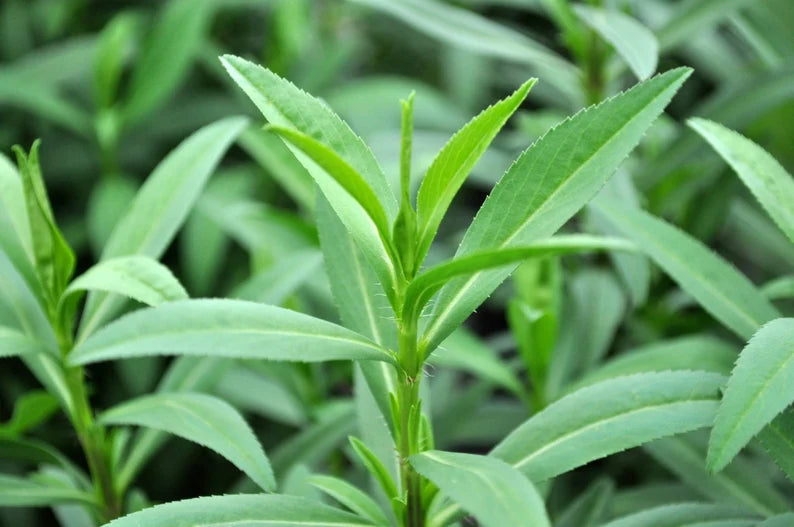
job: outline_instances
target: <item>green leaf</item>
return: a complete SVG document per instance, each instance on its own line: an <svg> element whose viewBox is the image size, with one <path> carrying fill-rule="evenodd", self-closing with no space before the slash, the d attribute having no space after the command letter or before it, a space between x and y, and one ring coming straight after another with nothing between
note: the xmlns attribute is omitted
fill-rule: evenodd
<svg viewBox="0 0 794 527"><path fill-rule="evenodd" d="M523 388L521 382L513 372L488 345L483 342L472 333L464 328L460 328L449 336L439 347L433 355L431 361L433 365L456 368L473 373L480 379L491 381L521 397L523 393Z"/></svg>
<svg viewBox="0 0 794 527"><path fill-rule="evenodd" d="M495 268L509 266L528 259L583 252L616 250L623 251L633 251L637 248L632 244L618 238L614 238L577 234L571 235L559 235L527 245L479 251L452 259L434 266L417 277L411 282L406 292L405 305L419 312L444 285L459 276L472 275Z"/></svg>
<svg viewBox="0 0 794 527"><path fill-rule="evenodd" d="M12 417L8 422L0 426L0 435L7 434L14 436L18 436L35 427L48 419L58 408L58 402L53 396L46 392L42 391L29 391L18 398L15 402Z"/></svg>
<svg viewBox="0 0 794 527"><path fill-rule="evenodd" d="M600 478L590 485L572 501L565 508L555 519L555 527L594 527L601 524L607 507L611 510L612 501L615 494L615 485L610 479Z"/></svg>
<svg viewBox="0 0 794 527"><path fill-rule="evenodd" d="M744 339L749 339L762 324L779 316L778 312L752 283L736 269L700 242L673 226L640 210L625 207L613 201L599 200L593 209L605 217L644 251L688 293L692 296L713 316Z"/></svg>
<svg viewBox="0 0 794 527"><path fill-rule="evenodd" d="M278 261L266 270L258 273L243 283L232 293L232 297L274 305L280 305L297 289L314 275L322 265L322 255L315 249L307 249L298 251Z"/></svg>
<svg viewBox="0 0 794 527"><path fill-rule="evenodd" d="M541 527L551 525L545 510L543 500L531 482L517 470L500 460L478 455L453 453L438 451L428 451L411 457L410 462L418 472L435 483L441 491L450 496L466 510L476 516L479 523L486 527L503 527L509 525L529 525Z"/></svg>
<svg viewBox="0 0 794 527"><path fill-rule="evenodd" d="M239 300L204 299L172 302L156 307L143 309L124 316L101 329L76 346L69 356L69 362L75 366L101 361L164 354L187 355L310 362L334 360L376 360L395 362L392 354L357 333L323 320L282 308Z"/></svg>
<svg viewBox="0 0 794 527"><path fill-rule="evenodd" d="M757 523L755 527L786 527L790 525L794 522L794 513L786 513L777 515L767 519L759 523Z"/></svg>
<svg viewBox="0 0 794 527"><path fill-rule="evenodd" d="M44 507L59 503L76 503L94 504L94 495L63 485L48 481L40 482L35 479L4 475L0 475L0 507Z"/></svg>
<svg viewBox="0 0 794 527"><path fill-rule="evenodd" d="M369 521L351 514L308 499L283 495L227 495L191 499L154 506L110 522L106 527L138 527L144 525L148 527L216 527L222 525L233 525L237 527L256 527L266 525L282 527L301 526L324 527L364 527L374 525Z"/></svg>
<svg viewBox="0 0 794 527"><path fill-rule="evenodd" d="M0 208L0 218L2 222L0 232L0 245L29 284L33 283L38 284L38 280L32 267L34 260L33 245L22 180L16 168L4 155L0 154L0 200L4 206Z"/></svg>
<svg viewBox="0 0 794 527"><path fill-rule="evenodd" d="M531 79L525 83L509 97L498 102L484 110L461 129L449 140L435 158L425 174L417 195L418 237L417 266L423 261L437 232L439 226L453 199L480 158L509 118L522 103L537 79Z"/></svg>
<svg viewBox="0 0 794 527"><path fill-rule="evenodd" d="M221 399L205 394L185 392L174 392L150 395L137 398L114 407L101 414L99 421L106 425L134 425L152 428L170 433L210 448L230 461L266 491L275 491L276 483L271 466L254 433L237 410Z"/></svg>
<svg viewBox="0 0 794 527"><path fill-rule="evenodd" d="M32 337L14 328L0 326L0 357L10 357L14 356L38 353L48 353L47 348L41 343Z"/></svg>
<svg viewBox="0 0 794 527"><path fill-rule="evenodd" d="M794 411L790 408L780 414L758 434L758 439L763 447L778 466L786 475L790 481L794 481Z"/></svg>
<svg viewBox="0 0 794 527"><path fill-rule="evenodd" d="M669 470L681 481L697 493L714 501L731 505L738 504L765 516L790 510L790 505L784 495L776 489L771 479L764 477L748 477L748 475L757 473L759 465L739 456L722 471L716 474L707 471L705 460L706 456L707 432L703 431L676 437L669 437L644 445L643 450L647 451L656 461Z"/></svg>
<svg viewBox="0 0 794 527"><path fill-rule="evenodd" d="M658 31L657 34L662 50L668 50L703 32L718 22L723 18L728 16L741 6L749 4L751 0L688 0L677 4L675 10Z"/></svg>
<svg viewBox="0 0 794 527"><path fill-rule="evenodd" d="M47 194L38 159L39 142L35 141L27 157L21 148L14 147L24 188L25 202L32 236L34 260L37 273L48 297L49 308L52 308L66 286L75 268L75 255L64 238L55 221Z"/></svg>
<svg viewBox="0 0 794 527"><path fill-rule="evenodd" d="M577 4L572 7L577 16L600 35L607 42L613 46L615 50L627 63L638 79L643 80L649 77L655 72L658 60L658 43L654 34L637 20L616 10L596 8L583 4Z"/></svg>
<svg viewBox="0 0 794 527"><path fill-rule="evenodd" d="M396 201L383 173L373 155L360 138L335 114L323 103L268 70L237 57L226 55L220 59L228 73L250 98L272 125L294 129L318 142L334 153L364 179L382 207L389 225L393 222L397 211ZM299 160L318 184L339 217L351 233L377 274L390 300L394 301L394 289L397 277L395 269L384 241L389 240L389 230L385 237L379 234L372 222L350 194L338 185L330 175L295 146L288 145Z"/></svg>
<svg viewBox="0 0 794 527"><path fill-rule="evenodd" d="M383 241L387 242L390 238L389 220L375 193L364 178L342 158L332 150L321 142L308 135L293 129L275 125L266 128L276 133L300 150L321 168L361 206L377 229ZM318 180L320 187L325 189L325 184ZM311 172L314 176L317 172Z"/></svg>
<svg viewBox="0 0 794 527"><path fill-rule="evenodd" d="M121 12L110 20L102 30L99 40L94 61L94 97L97 104L100 108L107 108L112 106L116 98L118 86L121 78L126 60L132 49L137 21L134 15L126 12Z"/></svg>
<svg viewBox="0 0 794 527"><path fill-rule="evenodd" d="M686 68L669 71L642 83L628 91L580 113L550 131L520 156L495 187L470 226L456 254L458 258L477 252L526 245L551 235L593 197L637 143L691 72ZM476 308L513 271L511 267L478 273L469 277L454 280L443 288L421 340L420 349L426 353L434 348ZM517 201L516 196L529 196Z"/></svg>
<svg viewBox="0 0 794 527"><path fill-rule="evenodd" d="M584 388L553 403L527 421L498 444L490 454L513 465L534 481L546 480L602 457L637 446L657 438L710 426L718 405L719 390L725 378L712 372L671 372L645 373L616 378Z"/></svg>
<svg viewBox="0 0 794 527"><path fill-rule="evenodd" d="M727 465L744 446L766 425L794 401L794 392L791 381L794 377L794 318L781 318L768 323L759 329L742 351L729 380L711 433L707 461L710 470L718 471Z"/></svg>
<svg viewBox="0 0 794 527"><path fill-rule="evenodd" d="M99 257L113 230L123 215L129 203L133 201L138 190L137 182L128 177L120 176L109 176L102 179L93 186L88 201L85 220L87 233L94 254Z"/></svg>
<svg viewBox="0 0 794 527"><path fill-rule="evenodd" d="M433 0L402 0L398 2L386 0L350 0L356 3L375 8L403 21L424 33L469 52L530 66L532 72L551 85L558 99L561 95L573 106L578 106L582 97L579 88L579 73L575 66L551 49L509 27L494 22L469 10Z"/></svg>
<svg viewBox="0 0 794 527"><path fill-rule="evenodd" d="M683 503L681 504L667 505L646 510L603 524L602 527L678 527L700 525L710 525L724 527L749 527L757 525L758 517L741 508L723 505L700 503Z"/></svg>
<svg viewBox="0 0 794 527"><path fill-rule="evenodd" d="M770 300L779 300L783 299L794 298L794 276L783 276L765 283L761 288L762 293Z"/></svg>
<svg viewBox="0 0 794 527"><path fill-rule="evenodd" d="M170 0L160 11L133 70L130 83L128 100L123 104L123 113L125 124L129 125L137 121L156 108L177 89L179 84L186 75L192 62L204 43L204 36L212 19L215 3L211 1L197 3L190 0Z"/></svg>
<svg viewBox="0 0 794 527"><path fill-rule="evenodd" d="M237 117L221 120L200 129L174 149L155 169L144 184L127 212L113 231L102 255L103 260L121 256L138 255L159 259L183 223L209 177L232 142L245 126L247 120ZM123 306L124 299L103 292L89 294L80 325L79 339L83 339L111 317Z"/></svg>
<svg viewBox="0 0 794 527"><path fill-rule="evenodd" d="M737 353L736 347L709 335L694 335L663 341L658 341L635 349L631 349L621 353L575 383L568 391L574 391L585 386L616 377L646 372L676 370L696 370L712 372L728 376L736 359Z"/></svg>
<svg viewBox="0 0 794 527"><path fill-rule="evenodd" d="M358 515L368 519L375 523L376 525L387 526L391 525L387 517L377 503L366 494L356 487L344 480L333 477L318 475L312 475L309 480L310 483L336 500Z"/></svg>
<svg viewBox="0 0 794 527"><path fill-rule="evenodd" d="M704 138L734 170L769 215L790 240L794 243L794 179L779 162L758 145L734 131L714 122L703 119L691 119L687 123Z"/></svg>
<svg viewBox="0 0 794 527"><path fill-rule="evenodd" d="M379 484L389 499L398 498L400 495L396 484L387 469L376 455L360 440L350 435L349 439L351 446L367 470L375 479Z"/></svg>
<svg viewBox="0 0 794 527"><path fill-rule="evenodd" d="M397 332L392 310L379 285L376 277L336 214L322 195L317 197L316 218L325 267L330 283L331 291L342 321L345 326L371 339L382 346L392 349L397 348ZM394 369L382 362L360 362L359 364L385 422L391 423L389 393L395 392L397 383Z"/></svg>
<svg viewBox="0 0 794 527"><path fill-rule="evenodd" d="M150 306L156 306L165 302L185 299L189 297L183 287L169 269L152 258L141 256L125 256L103 260L72 281L64 293L62 302L83 291L102 291L122 295Z"/></svg>

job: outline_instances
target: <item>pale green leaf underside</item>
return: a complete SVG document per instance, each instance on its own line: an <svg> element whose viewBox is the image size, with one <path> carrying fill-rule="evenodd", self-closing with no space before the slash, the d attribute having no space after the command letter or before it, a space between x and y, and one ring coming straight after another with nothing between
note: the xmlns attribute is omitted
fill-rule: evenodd
<svg viewBox="0 0 794 527"><path fill-rule="evenodd" d="M71 364L86 364L101 361L164 354L310 362L334 360L370 360L393 361L392 355L361 335L329 322L283 308L239 300L204 299L170 302L157 307L142 309L122 317L99 330L74 348L68 358Z"/></svg>
<svg viewBox="0 0 794 527"><path fill-rule="evenodd" d="M239 527L289 527L293 526L316 527L362 527L375 525L369 521L354 515L308 499L283 495L225 495L199 498L157 505L110 522L107 527Z"/></svg>
<svg viewBox="0 0 794 527"><path fill-rule="evenodd" d="M435 236L441 222L454 197L480 158L509 118L521 104L536 81L532 79L525 83L509 97L498 102L484 110L461 129L450 139L435 158L425 174L417 195L418 244L417 255L418 262L422 262Z"/></svg>
<svg viewBox="0 0 794 527"><path fill-rule="evenodd" d="M534 481L541 481L561 474L599 458L637 446L660 437L681 433L708 426L712 423L719 402L719 389L725 381L723 376L706 372L681 371L644 373L613 379L584 388L557 401L529 419L495 447L491 454L513 465Z"/></svg>
<svg viewBox="0 0 794 527"><path fill-rule="evenodd" d="M35 353L48 353L47 348L35 339L16 329L2 326L0 326L0 358Z"/></svg>
<svg viewBox="0 0 794 527"><path fill-rule="evenodd" d="M658 60L658 43L654 34L637 20L619 11L593 7L582 4L575 4L574 9L578 17L593 29L606 41L614 47L616 51L626 62L637 77L641 80L649 77L655 72Z"/></svg>
<svg viewBox="0 0 794 527"><path fill-rule="evenodd" d="M418 472L435 483L442 492L450 496L466 510L477 517L478 523L486 527L501 527L513 525L531 525L535 527L551 526L542 499L529 480L517 470L501 460L478 455L454 453L438 451L428 451L411 457L410 462Z"/></svg>
<svg viewBox="0 0 794 527"><path fill-rule="evenodd" d="M100 422L106 425L131 425L142 426L167 432L210 448L230 461L262 488L269 491L275 490L276 484L270 463L251 429L237 410L221 399L205 394L185 392L173 392L143 396L109 409L100 416Z"/></svg>
<svg viewBox="0 0 794 527"><path fill-rule="evenodd" d="M0 507L42 507L60 503L79 503L94 504L94 499L92 495L70 487L53 485L35 481L30 479L7 475L0 475Z"/></svg>
<svg viewBox="0 0 794 527"><path fill-rule="evenodd" d="M81 291L101 291L122 295L150 306L155 306L165 302L186 299L188 295L184 288L168 268L151 258L143 256L127 256L108 259L98 263L71 282L64 293L64 298Z"/></svg>
<svg viewBox="0 0 794 527"><path fill-rule="evenodd" d="M761 325L780 316L776 309L748 279L730 264L697 240L664 221L638 209L632 209L609 200L598 200L594 208L644 251L688 293L692 296L713 316L744 339L749 339Z"/></svg>
<svg viewBox="0 0 794 527"><path fill-rule="evenodd" d="M690 73L689 69L683 68L666 72L640 84L628 91L579 113L550 131L525 151L507 171L481 208L465 235L455 257L461 257L476 252L529 244L537 240L550 236L594 196L636 145L649 126L655 120ZM512 267L480 272L466 278L455 279L443 288L421 340L421 349L426 353L434 348L472 313L512 271Z"/></svg>
<svg viewBox="0 0 794 527"><path fill-rule="evenodd" d="M764 325L752 338L740 354L726 388L711 434L707 461L710 469L719 470L729 463L744 446L794 400L794 318L781 318Z"/></svg>
<svg viewBox="0 0 794 527"><path fill-rule="evenodd" d="M794 244L794 179L779 162L758 145L734 131L714 122L703 119L691 119L687 123L709 142L709 143L733 169L777 225L786 235L790 241Z"/></svg>
<svg viewBox="0 0 794 527"><path fill-rule="evenodd" d="M157 166L141 188L129 209L114 229L102 254L103 260L121 256L138 255L159 259L178 231L207 181L229 146L246 125L247 120L239 117L231 117L207 125L190 136L172 151ZM81 322L79 335L81 339L94 331L123 305L123 298L98 291L89 294Z"/></svg>

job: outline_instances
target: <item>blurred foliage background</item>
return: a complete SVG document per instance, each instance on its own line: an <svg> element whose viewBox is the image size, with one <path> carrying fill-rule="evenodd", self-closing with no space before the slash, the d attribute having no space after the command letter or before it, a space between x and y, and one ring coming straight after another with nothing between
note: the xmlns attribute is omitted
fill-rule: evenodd
<svg viewBox="0 0 794 527"><path fill-rule="evenodd" d="M451 213L432 259L450 256L462 228L514 156L556 122L637 82L637 72L583 14L565 0L174 0L163 1L5 0L0 5L0 152L8 158L12 146L42 138L42 164L55 212L84 269L98 257L98 251L138 186L168 151L201 126L226 115L249 114L253 123L216 173L176 243L164 259L194 296L245 296L336 319L313 225L314 189L307 175L277 138L264 134L254 108L231 84L216 57L229 52L261 63L326 101L362 135L395 182L398 173L400 100L416 91L415 175L419 175L450 135L474 115L533 75L540 80L523 109L479 164ZM694 75L606 190L672 221L733 261L758 284L792 271L794 250L763 214L736 177L681 120L691 116L708 117L738 131L762 145L790 171L794 171L794 3L789 0L607 0L589 3L628 15L655 35L659 72L682 64L695 67ZM546 402L527 391L527 358L539 346L555 357L546 397L560 395L606 359L653 344L674 346L683 335L704 345L738 350L741 346L640 256L602 257L572 256L525 264L471 321L471 330L447 345L460 353L439 353L428 382L439 448L483 452ZM342 473L356 470L347 460L345 436L356 431L357 418L370 402L353 396L354 377L349 365L227 364L200 388L218 393L247 413L288 492L307 493L305 474L314 469ZM549 502L552 515L578 526L575 506L586 507L600 520L693 493L713 499L739 500L704 476L683 475L660 445L595 463L556 483ZM239 490L236 471L212 453L172 440L140 477L133 498L141 504ZM166 383L167 360L154 358L91 368L98 409ZM34 378L9 360L0 369L0 422L9 419L19 395L37 388ZM63 417L44 417L33 431L80 460L79 450ZM53 525L50 511L3 510L1 525ZM608 228L584 211L571 229L603 233ZM696 435L670 447L702 449Z"/></svg>

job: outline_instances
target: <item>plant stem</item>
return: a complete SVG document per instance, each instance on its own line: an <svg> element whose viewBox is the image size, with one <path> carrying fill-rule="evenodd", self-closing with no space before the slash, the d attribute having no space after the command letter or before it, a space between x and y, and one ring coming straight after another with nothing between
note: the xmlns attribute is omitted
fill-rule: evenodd
<svg viewBox="0 0 794 527"><path fill-rule="evenodd" d="M73 345L71 331L59 325L56 333L62 355L62 363L70 396L73 403L73 411L69 416L85 456L89 469L99 507L99 520L104 523L119 517L122 513L121 499L115 485L105 429L96 423L88 397L85 381L85 375L82 367L70 367L66 365L65 358Z"/></svg>
<svg viewBox="0 0 794 527"><path fill-rule="evenodd" d="M417 344L417 319L401 321L399 329L399 357L403 370L399 375L397 397L399 411L398 446L401 484L406 500L405 527L424 527L424 514L421 498L422 481L420 476L410 464L409 457L421 451L420 439L421 405L419 390L421 375L421 359L418 355Z"/></svg>

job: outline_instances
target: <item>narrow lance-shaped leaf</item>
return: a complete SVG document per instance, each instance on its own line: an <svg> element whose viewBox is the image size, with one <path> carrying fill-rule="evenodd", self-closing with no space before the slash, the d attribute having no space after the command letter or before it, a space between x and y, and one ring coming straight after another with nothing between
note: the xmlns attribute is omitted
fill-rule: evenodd
<svg viewBox="0 0 794 527"><path fill-rule="evenodd" d="M227 55L221 58L222 63L233 80L241 87L272 125L294 129L326 147L322 149L315 144L313 150L327 161L340 158L345 163L331 163L330 168L348 165L353 171L345 171L343 179L352 183L351 173L357 173L365 180L386 215L386 226L391 225L397 213L396 201L383 173L373 155L360 138L335 114L323 103L268 70L237 57ZM288 146L313 178L377 274L389 299L394 303L397 277L388 229L379 228L359 202L322 166L290 142ZM362 184L347 186L357 189L360 196ZM371 200L368 195L362 202L367 203ZM370 209L376 205L370 202Z"/></svg>
<svg viewBox="0 0 794 527"><path fill-rule="evenodd" d="M616 51L626 62L637 77L641 80L648 78L655 72L658 60L658 43L654 34L637 20L617 10L602 9L581 4L575 4L573 8L578 17L597 32L605 40L614 47Z"/></svg>
<svg viewBox="0 0 794 527"><path fill-rule="evenodd" d="M191 208L198 198L207 180L236 136L241 132L247 122L244 118L232 117L208 125L193 134L170 153L155 169L142 187L126 214L114 229L102 254L103 260L121 256L138 255L159 259L185 220ZM80 327L79 340L84 338L117 312L124 302L122 298L103 292L94 292L88 296Z"/></svg>
<svg viewBox="0 0 794 527"><path fill-rule="evenodd" d="M136 311L109 324L76 346L69 356L69 362L74 365L117 359L164 354L311 362L334 360L377 360L393 362L393 356L375 343L356 333L329 322L283 308L239 300L203 299L178 301Z"/></svg>
<svg viewBox="0 0 794 527"><path fill-rule="evenodd" d="M786 475L790 481L794 482L794 410L790 408L780 414L768 425L759 433L758 438L761 444L778 466Z"/></svg>
<svg viewBox="0 0 794 527"><path fill-rule="evenodd" d="M524 100L536 80L532 79L525 83L509 97L485 109L452 137L435 158L425 174L417 195L418 233L417 263L421 263L426 255L442 220L453 199L469 174L503 126Z"/></svg>
<svg viewBox="0 0 794 527"><path fill-rule="evenodd" d="M134 425L147 427L168 432L212 449L233 463L263 489L271 491L277 486L270 464L252 430L238 412L225 401L210 395L185 392L175 392L150 395L131 400L108 410L100 416L100 422L106 425Z"/></svg>
<svg viewBox="0 0 794 527"><path fill-rule="evenodd" d="M16 329L2 326L0 326L0 358L9 357L26 354L41 353L47 353L46 347L32 337Z"/></svg>
<svg viewBox="0 0 794 527"><path fill-rule="evenodd" d="M299 526L326 527L365 527L375 525L368 520L315 501L287 495L228 495L197 498L159 505L139 511L110 522L106 527L138 527L144 525L148 527L216 527L220 525L235 525L241 527L263 525L283 527Z"/></svg>
<svg viewBox="0 0 794 527"><path fill-rule="evenodd" d="M637 143L691 72L686 68L669 71L642 83L626 92L578 114L549 132L521 155L493 190L465 235L455 256L460 257L476 252L527 244L551 235L593 197ZM478 306L512 272L513 266L496 270L480 272L469 277L453 280L441 290L435 309L421 339L421 349L426 353L434 348Z"/></svg>
<svg viewBox="0 0 794 527"><path fill-rule="evenodd" d="M734 131L714 122L703 119L690 119L687 124L705 138L720 155L732 167L769 215L790 240L794 244L794 190L794 177L786 171L780 163L758 145Z"/></svg>
<svg viewBox="0 0 794 527"><path fill-rule="evenodd" d="M479 523L485 527L503 527L509 525L530 525L540 527L551 526L541 497L531 482L517 470L501 460L484 456L436 451L428 451L411 457L410 462L418 472L435 483L441 491L450 496L466 510L476 516Z"/></svg>
<svg viewBox="0 0 794 527"><path fill-rule="evenodd" d="M390 525L390 522L378 504L369 496L361 490L342 479L327 476L317 475L313 475L308 482L344 505L352 511L359 515L372 521L378 525L386 527Z"/></svg>
<svg viewBox="0 0 794 527"><path fill-rule="evenodd" d="M634 242L644 251L687 292L693 296L709 313L742 338L749 339L762 324L779 316L778 311L748 279L731 265L700 242L671 225L641 210L625 207L613 201L599 200L595 205L594 209Z"/></svg>
<svg viewBox="0 0 794 527"><path fill-rule="evenodd" d="M420 311L440 288L455 277L477 273L481 271L513 264L531 258L601 250L632 251L637 250L634 245L618 238L614 238L585 235L560 235L525 246L518 246L472 253L439 264L424 272L411 282L406 292L405 306Z"/></svg>
<svg viewBox="0 0 794 527"><path fill-rule="evenodd" d="M343 159L332 150L319 141L310 136L290 128L272 125L266 129L276 133L298 148L335 180L347 193L351 195L364 210L375 225L382 238L387 241L389 237L389 221L374 192L365 179Z"/></svg>
<svg viewBox="0 0 794 527"><path fill-rule="evenodd" d="M739 451L766 425L794 401L794 318L781 318L764 325L752 338L742 351L727 385L711 434L707 459L710 470L720 470L732 460Z"/></svg>
<svg viewBox="0 0 794 527"><path fill-rule="evenodd" d="M63 485L55 485L37 481L33 479L7 475L0 475L0 506L7 507L44 507L59 503L77 503L94 504L94 495Z"/></svg>
<svg viewBox="0 0 794 527"><path fill-rule="evenodd" d="M28 157L20 147L14 147L20 169L23 185L27 214L30 224L35 265L37 273L43 284L50 306L54 305L66 285L74 270L75 256L57 225L48 198L38 159L39 141L35 141Z"/></svg>
<svg viewBox="0 0 794 527"><path fill-rule="evenodd" d="M679 504L660 506L617 519L602 525L602 527L672 527L702 525L711 525L729 527L749 527L758 525L758 516L750 513L739 507L718 504L696 503L683 503Z"/></svg>
<svg viewBox="0 0 794 527"><path fill-rule="evenodd" d="M584 388L553 403L521 425L494 448L491 454L511 464L536 482L551 478L602 457L634 447L660 437L681 433L708 426L712 423L719 402L719 390L725 378L713 373L684 371L673 372L646 373L616 378Z"/></svg>
<svg viewBox="0 0 794 527"><path fill-rule="evenodd" d="M128 256L108 259L98 263L70 283L65 292L61 302L67 302L83 291L102 291L119 294L151 306L155 306L165 302L186 299L188 295L183 287L169 269L152 258L141 256Z"/></svg>

